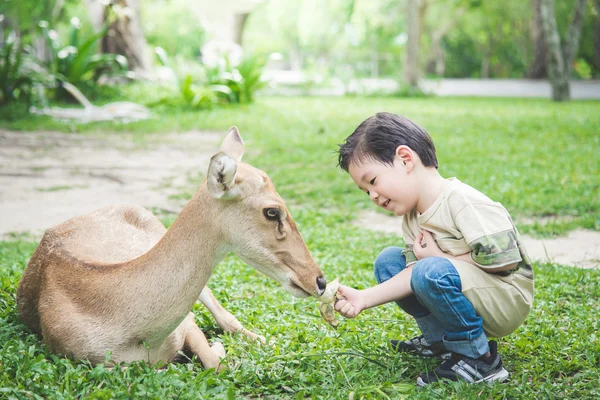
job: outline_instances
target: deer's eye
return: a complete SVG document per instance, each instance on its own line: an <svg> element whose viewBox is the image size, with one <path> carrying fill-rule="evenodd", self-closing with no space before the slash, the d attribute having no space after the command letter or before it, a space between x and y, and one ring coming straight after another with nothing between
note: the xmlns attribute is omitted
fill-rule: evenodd
<svg viewBox="0 0 600 400"><path fill-rule="evenodd" d="M264 216L269 220L279 220L280 218L280 210L277 208L265 208L263 211Z"/></svg>

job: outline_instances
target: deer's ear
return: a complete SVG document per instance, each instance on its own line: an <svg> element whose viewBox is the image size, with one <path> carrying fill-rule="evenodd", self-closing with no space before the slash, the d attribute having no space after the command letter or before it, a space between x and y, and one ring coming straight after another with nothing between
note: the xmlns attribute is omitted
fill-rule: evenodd
<svg viewBox="0 0 600 400"><path fill-rule="evenodd" d="M226 153L232 157L237 161L241 161L244 151L244 144L237 127L233 126L230 129L227 135L223 141L221 145L220 150Z"/></svg>
<svg viewBox="0 0 600 400"><path fill-rule="evenodd" d="M234 197L238 194L238 189L235 185L235 178L237 170L237 161L229 155L223 152L219 152L211 158L210 164L208 169L207 182L208 190L212 197L219 199L229 199Z"/></svg>

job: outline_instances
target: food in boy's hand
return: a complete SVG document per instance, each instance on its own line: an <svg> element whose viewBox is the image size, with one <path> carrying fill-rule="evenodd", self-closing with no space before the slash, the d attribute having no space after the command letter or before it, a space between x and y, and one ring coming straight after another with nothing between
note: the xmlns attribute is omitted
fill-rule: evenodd
<svg viewBox="0 0 600 400"><path fill-rule="evenodd" d="M337 278L329 283L326 288L324 294L318 298L320 303L318 307L320 312L322 316L332 327L337 329L339 322L336 317L335 312L334 305L336 300L342 298L338 291L340 285L339 278Z"/></svg>

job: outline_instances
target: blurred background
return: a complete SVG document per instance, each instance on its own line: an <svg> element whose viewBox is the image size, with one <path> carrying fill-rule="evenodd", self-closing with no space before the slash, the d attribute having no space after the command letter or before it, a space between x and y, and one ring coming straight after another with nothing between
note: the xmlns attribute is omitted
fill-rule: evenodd
<svg viewBox="0 0 600 400"><path fill-rule="evenodd" d="M16 102L26 103L39 112L55 102L101 98L126 82L140 81L157 85L159 93L151 97L154 102L182 102L199 109L216 107L220 104L251 102L256 93L291 95L358 95L385 94L401 96L447 95L533 97L551 97L559 102L573 98L600 98L600 52L600 0L506 0L501 2L476 0L194 0L1 0L0 5L0 105Z"/></svg>

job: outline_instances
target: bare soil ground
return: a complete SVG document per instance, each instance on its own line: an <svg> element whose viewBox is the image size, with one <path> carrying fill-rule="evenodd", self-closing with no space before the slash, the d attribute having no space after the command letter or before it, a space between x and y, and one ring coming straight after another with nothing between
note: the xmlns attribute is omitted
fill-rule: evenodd
<svg viewBox="0 0 600 400"><path fill-rule="evenodd" d="M538 239L524 235L522 237L528 254L532 260L542 262L551 262L563 265L574 266L584 268L600 268L600 232L588 230L580 229L570 232L567 236L548 239ZM391 233L395 233L402 237L401 220L396 217L386 215L372 211L368 211L361 214L356 222L359 226L369 229Z"/></svg>
<svg viewBox="0 0 600 400"><path fill-rule="evenodd" d="M10 233L28 232L38 237L44 230L75 216L87 213L106 205L122 203L140 205L152 210L174 212L179 212L185 201L172 199L172 195L179 194L190 178L205 174L209 159L217 150L222 134L207 132L190 132L157 137L148 136L141 144L131 136L121 134L96 136L47 132L20 132L0 131L0 238Z"/></svg>

